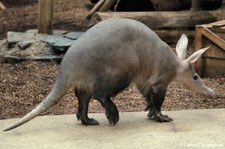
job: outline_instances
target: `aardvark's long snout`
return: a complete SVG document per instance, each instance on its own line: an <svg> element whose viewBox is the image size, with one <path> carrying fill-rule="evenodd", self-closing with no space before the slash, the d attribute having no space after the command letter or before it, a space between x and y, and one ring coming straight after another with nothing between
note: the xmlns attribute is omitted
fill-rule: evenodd
<svg viewBox="0 0 225 149"><path fill-rule="evenodd" d="M213 89L206 87L205 86L205 90L203 92L204 95L208 97L214 97L215 95L215 91Z"/></svg>

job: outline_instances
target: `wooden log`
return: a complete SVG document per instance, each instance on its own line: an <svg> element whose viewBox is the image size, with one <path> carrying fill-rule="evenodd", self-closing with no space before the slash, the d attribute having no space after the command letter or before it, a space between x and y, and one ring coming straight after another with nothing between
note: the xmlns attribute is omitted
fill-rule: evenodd
<svg viewBox="0 0 225 149"><path fill-rule="evenodd" d="M5 8L5 7L2 3L1 1L0 3L0 7L3 11Z"/></svg>
<svg viewBox="0 0 225 149"><path fill-rule="evenodd" d="M216 21L216 17L207 11L181 11L177 12L98 12L94 14L91 20L90 24L94 24L101 21L112 18L129 18L137 20L145 24L151 28L154 29L167 29L188 28L193 28L194 30L195 25L200 24Z"/></svg>
<svg viewBox="0 0 225 149"><path fill-rule="evenodd" d="M116 2L116 0L106 0L106 2L101 6L103 7L99 7L101 8L97 11L101 12L108 11Z"/></svg>
<svg viewBox="0 0 225 149"><path fill-rule="evenodd" d="M190 30L154 30L159 37L164 41L167 43L172 45L177 43L177 42L182 34L186 34L189 40L189 41L193 41L195 33L193 29L192 31Z"/></svg>
<svg viewBox="0 0 225 149"><path fill-rule="evenodd" d="M53 25L53 0L39 0L38 3L38 33L42 33L51 34L53 33L52 23Z"/></svg>
<svg viewBox="0 0 225 149"><path fill-rule="evenodd" d="M86 16L87 19L90 19L93 14L97 11L98 11L100 7L104 4L105 0L99 0L97 4L92 8Z"/></svg>
<svg viewBox="0 0 225 149"><path fill-rule="evenodd" d="M104 12L109 10L116 2L116 0L100 0L93 8L87 15L86 18L89 19L90 19L95 12L99 11L100 12Z"/></svg>

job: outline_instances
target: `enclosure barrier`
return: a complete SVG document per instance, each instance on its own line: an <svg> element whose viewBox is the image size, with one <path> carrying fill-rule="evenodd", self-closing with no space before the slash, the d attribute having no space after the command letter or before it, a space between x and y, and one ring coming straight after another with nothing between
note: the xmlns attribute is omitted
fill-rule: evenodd
<svg viewBox="0 0 225 149"><path fill-rule="evenodd" d="M207 76L211 77L223 74L225 74L225 20L221 21L220 21L208 24L201 25L197 25L196 27L195 38L195 49L205 48L203 47L211 46L209 50L207 50L197 62L196 64L196 68L201 76Z"/></svg>

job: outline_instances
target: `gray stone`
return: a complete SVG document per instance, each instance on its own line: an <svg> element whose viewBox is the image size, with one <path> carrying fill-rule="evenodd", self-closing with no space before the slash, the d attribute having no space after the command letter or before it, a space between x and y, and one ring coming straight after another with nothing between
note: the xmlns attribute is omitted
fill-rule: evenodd
<svg viewBox="0 0 225 149"><path fill-rule="evenodd" d="M8 47L10 48L16 43L21 41L30 40L33 38L34 38L35 34L33 33L29 33L15 32L10 31L8 32L7 33L7 37Z"/></svg>
<svg viewBox="0 0 225 149"><path fill-rule="evenodd" d="M62 35L68 33L68 31L62 30L53 30L53 35Z"/></svg>
<svg viewBox="0 0 225 149"><path fill-rule="evenodd" d="M84 34L84 32L70 32L63 35L63 36L70 39L75 40L79 38L80 36Z"/></svg>
<svg viewBox="0 0 225 149"><path fill-rule="evenodd" d="M36 41L32 40L25 40L27 41L22 41L18 43L18 47L22 50L24 50L30 46Z"/></svg>
<svg viewBox="0 0 225 149"><path fill-rule="evenodd" d="M23 61L25 61L25 59L14 56L6 55L5 57L4 55L3 61L4 63L13 64L19 63Z"/></svg>
<svg viewBox="0 0 225 149"><path fill-rule="evenodd" d="M27 33L31 33L38 34L38 33L37 29L30 29L25 32Z"/></svg>
<svg viewBox="0 0 225 149"><path fill-rule="evenodd" d="M74 42L74 40L71 40L63 37L51 35L46 35L40 40L48 44L52 47L52 49L56 50L60 52L66 52L66 51Z"/></svg>
<svg viewBox="0 0 225 149"><path fill-rule="evenodd" d="M69 31L63 30L53 30L53 35L62 35L67 33ZM38 34L38 30L36 29L29 29L31 30L27 30L26 33L33 33Z"/></svg>
<svg viewBox="0 0 225 149"><path fill-rule="evenodd" d="M62 60L63 56L49 55L45 55L43 56L32 56L28 58L28 60L35 61L50 62L55 62L59 64Z"/></svg>

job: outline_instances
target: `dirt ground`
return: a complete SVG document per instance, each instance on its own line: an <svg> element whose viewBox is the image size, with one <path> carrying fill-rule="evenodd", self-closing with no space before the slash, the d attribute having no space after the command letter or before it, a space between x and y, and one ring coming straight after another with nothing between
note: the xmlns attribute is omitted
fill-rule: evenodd
<svg viewBox="0 0 225 149"><path fill-rule="evenodd" d="M7 31L25 31L29 29L35 29L37 28L38 8L38 0L3 0L2 2L4 3L7 8L3 11L0 8L0 39L4 39L6 36ZM86 30L88 25L83 17L87 14L90 7L90 1L88 0L54 0L54 12L53 29L57 29L68 30L77 31Z"/></svg>
<svg viewBox="0 0 225 149"><path fill-rule="evenodd" d="M53 63L35 62L25 62L14 65L6 64L0 64L0 119L19 117L23 116L35 107L39 102L45 98L50 91L55 81L59 66ZM207 98L197 94L185 88L177 83L173 83L169 86L165 101L162 110L198 109L225 108L225 75L223 76L219 76L215 78L204 78L205 83L216 91L216 96L213 98ZM37 28L37 0L20 0L17 5L14 3L5 3L7 9L4 11L0 11L0 39L5 39L7 31L25 31L33 28ZM89 4L89 0L55 0L54 13L54 29L60 29L78 31L87 29L87 24L83 19L88 10L86 6ZM131 86L123 92L116 96L113 100L117 106L120 112L129 111L143 111L145 108L145 101L135 87ZM64 114L75 113L77 106L77 101L72 90L71 89L60 102L43 114ZM92 99L89 110L91 112L103 112L104 110L98 102Z"/></svg>

